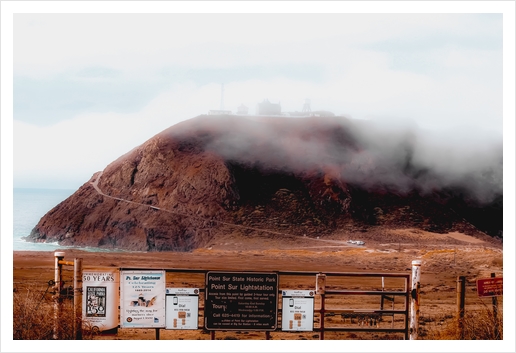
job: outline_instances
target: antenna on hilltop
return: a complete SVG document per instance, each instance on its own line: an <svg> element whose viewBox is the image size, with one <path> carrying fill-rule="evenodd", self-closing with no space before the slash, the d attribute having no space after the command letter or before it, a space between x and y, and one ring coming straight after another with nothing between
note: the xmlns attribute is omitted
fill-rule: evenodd
<svg viewBox="0 0 516 353"><path fill-rule="evenodd" d="M220 109L221 111L224 110L224 85L222 82L221 87L221 98Z"/></svg>
<svg viewBox="0 0 516 353"><path fill-rule="evenodd" d="M310 99L306 98L308 99L305 99L305 102L303 106L302 112L305 113L309 113L307 114L311 113L310 103Z"/></svg>

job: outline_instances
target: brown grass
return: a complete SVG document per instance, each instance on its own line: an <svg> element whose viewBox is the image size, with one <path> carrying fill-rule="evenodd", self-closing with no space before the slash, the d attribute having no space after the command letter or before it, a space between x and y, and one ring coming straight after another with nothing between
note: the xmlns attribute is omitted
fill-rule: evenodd
<svg viewBox="0 0 516 353"><path fill-rule="evenodd" d="M15 289L13 292L13 340L46 340L54 338L54 312L53 287L48 287L44 288L33 285L22 289ZM65 340L74 339L74 331L73 298L64 298L62 302L62 310L59 322L60 326L60 332L58 332L58 337ZM83 339L91 338L86 329Z"/></svg>
<svg viewBox="0 0 516 353"><path fill-rule="evenodd" d="M463 321L464 332L462 338L457 317L450 314L438 316L420 316L419 340L503 340L503 312L499 310L496 320L493 314L492 307L483 303L480 309L470 310L467 306ZM54 329L54 302L52 288L38 288L34 285L13 292L13 340L44 340L53 339ZM59 334L60 339L74 339L73 324L73 298L65 298L62 303L61 330ZM388 335L375 335L366 339L392 340L401 338ZM93 339L96 334L86 327L83 331L83 339ZM365 339L359 334L349 334L346 338L340 337L336 339ZM241 339L230 336L221 339ZM498 324L498 332L494 329Z"/></svg>
<svg viewBox="0 0 516 353"><path fill-rule="evenodd" d="M425 318L419 318L427 325L423 325L422 334L422 339L435 340L457 340L461 339L468 340L503 340L503 312L498 312L496 319L494 318L492 308L485 306L479 310L465 312L463 322L463 337L461 337L461 332L459 328L459 319L455 317L443 324L443 321L425 320ZM498 332L496 332L496 325L498 325ZM429 323L426 321L434 321Z"/></svg>
<svg viewBox="0 0 516 353"><path fill-rule="evenodd" d="M220 247L215 246L223 241L214 242L214 249L201 249L188 253L93 253L72 249L66 250L66 259L82 258L86 268L176 268L239 271L291 271L354 272L409 273L411 261L415 259L423 259L423 269L421 275L420 340L454 340L459 338L456 319L456 289L458 275L467 276L466 291L465 340L495 340L491 298L478 298L476 291L476 278L488 278L492 272L499 276L503 275L503 254L501 249L476 246L454 247L433 245L420 248L405 243L401 251L392 251L397 245L367 242L367 247L312 248L314 242L303 244L290 244L293 249L287 249L288 243L282 242L282 248L263 249L259 244L249 249L222 249L230 239L225 239ZM53 305L51 289L46 293L46 280L54 277L54 257L52 252L14 252L13 277L17 291L13 293L14 303L13 338L19 340L52 339L53 317ZM152 329L119 329L116 334L88 336L84 332L82 337L105 340L155 340L156 332ZM204 274L197 275L186 272L167 275L167 287L191 287L202 288L205 284ZM209 332L200 330L161 330L161 340L210 340ZM361 339L384 340L400 338L382 334L327 332L324 338L328 340L357 340ZM362 288L377 289L381 286L381 280L342 282L329 280L327 286L334 288L358 289ZM299 289L314 288L316 281L312 278L282 277L280 288ZM64 319L63 339L73 338L72 299L64 301ZM216 332L216 340L223 339L227 336L244 340L265 340L265 333L241 332ZM271 335L274 340L318 339L317 332L298 334L287 332L275 332ZM67 286L72 283L73 271L67 267L63 272L63 279ZM355 308L344 300L330 302L337 308ZM502 331L503 296L499 300L499 313L500 333ZM327 321L328 326L341 324L340 316L336 315ZM357 307L379 308L379 303L364 302ZM307 249L299 249L306 244Z"/></svg>

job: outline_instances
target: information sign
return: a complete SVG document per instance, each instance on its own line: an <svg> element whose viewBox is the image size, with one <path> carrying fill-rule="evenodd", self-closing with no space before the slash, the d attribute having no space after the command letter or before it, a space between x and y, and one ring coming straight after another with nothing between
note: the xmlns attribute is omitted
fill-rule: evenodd
<svg viewBox="0 0 516 353"><path fill-rule="evenodd" d="M165 271L161 270L144 270L140 271L121 271L121 296L120 305L121 327L142 328L161 328L165 327Z"/></svg>
<svg viewBox="0 0 516 353"><path fill-rule="evenodd" d="M477 280L477 292L479 297L490 297L499 296L503 295L503 277L495 278L497 277L490 277L492 278L480 279Z"/></svg>
<svg viewBox="0 0 516 353"><path fill-rule="evenodd" d="M198 329L198 318L199 288L166 288L166 329Z"/></svg>
<svg viewBox="0 0 516 353"><path fill-rule="evenodd" d="M277 322L277 290L278 275L274 273L214 272L207 272L206 278L205 327L209 330L275 330Z"/></svg>
<svg viewBox="0 0 516 353"><path fill-rule="evenodd" d="M118 314L119 292L119 271L112 269L100 269L89 269L83 271L83 300L82 305L83 311L83 320L84 328L101 331L111 330L118 327L119 323Z"/></svg>
<svg viewBox="0 0 516 353"><path fill-rule="evenodd" d="M313 313L314 309L314 296L315 292L312 290L284 290L282 293L282 331L313 331L313 325L314 317Z"/></svg>

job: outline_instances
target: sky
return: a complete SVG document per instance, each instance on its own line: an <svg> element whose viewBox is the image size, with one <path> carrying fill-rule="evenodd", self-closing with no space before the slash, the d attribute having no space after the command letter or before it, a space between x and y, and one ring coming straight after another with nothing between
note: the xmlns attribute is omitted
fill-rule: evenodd
<svg viewBox="0 0 516 353"><path fill-rule="evenodd" d="M240 103L246 105L253 114L256 104L266 98L281 105L284 112L301 111L306 98L311 99L311 110L326 110L355 119L398 120L415 123L420 128L454 130L464 127L501 140L503 128L502 82L503 62L503 14L439 14L261 13L119 14L99 13L15 13L13 21L13 186L20 187L76 189L112 161L171 125L221 107L221 85L224 84L224 108L235 112Z"/></svg>
<svg viewBox="0 0 516 353"><path fill-rule="evenodd" d="M221 106L221 85L224 84L224 109L235 111L240 104L246 105L253 114L257 103L267 99L282 106L283 111L302 111L305 99L311 99L311 110L326 110L349 118L413 124L443 139L484 143L504 141L504 180L514 180L514 2L380 2L265 2L261 3L177 2L83 2L2 2L2 207L6 188L46 188L77 189L111 162L168 127ZM512 197L514 185L503 184Z"/></svg>

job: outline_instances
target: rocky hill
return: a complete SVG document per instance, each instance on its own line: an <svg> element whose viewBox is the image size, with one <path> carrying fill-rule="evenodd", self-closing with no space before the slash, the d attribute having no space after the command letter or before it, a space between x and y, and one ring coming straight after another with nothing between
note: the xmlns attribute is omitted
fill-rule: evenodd
<svg viewBox="0 0 516 353"><path fill-rule="evenodd" d="M366 231L377 228L416 228L439 233L457 231L475 235L486 233L492 236L502 236L501 160L479 165L478 172L450 177L438 169L434 170L418 158L417 138L408 130L383 131L371 122L361 122L338 117L296 118L278 118L223 116L199 116L168 128L108 165L103 171L96 173L70 197L48 212L35 227L27 239L36 242L58 242L62 245L88 246L148 251L187 251L207 245L214 236L233 232L249 237L263 232L275 237L292 236L328 236L337 231Z"/></svg>

